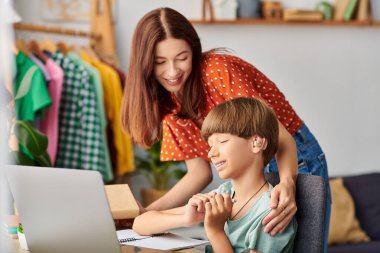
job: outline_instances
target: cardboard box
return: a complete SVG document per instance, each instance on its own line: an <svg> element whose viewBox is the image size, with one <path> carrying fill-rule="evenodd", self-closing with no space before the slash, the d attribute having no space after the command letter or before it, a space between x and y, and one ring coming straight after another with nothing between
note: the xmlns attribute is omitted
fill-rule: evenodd
<svg viewBox="0 0 380 253"><path fill-rule="evenodd" d="M111 211L113 219L129 219L134 218L139 215L139 208L137 203L128 185L126 184L115 184L113 185L106 185L105 188L108 201Z"/></svg>

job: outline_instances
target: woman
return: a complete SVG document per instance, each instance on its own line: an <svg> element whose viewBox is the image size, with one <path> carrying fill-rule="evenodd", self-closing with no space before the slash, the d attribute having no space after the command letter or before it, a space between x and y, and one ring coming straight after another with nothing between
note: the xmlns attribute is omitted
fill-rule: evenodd
<svg viewBox="0 0 380 253"><path fill-rule="evenodd" d="M274 160L267 167L266 172L279 171L281 181L273 190L271 197L271 212L263 221L267 232L274 235L284 230L296 213L295 192L295 183L297 172L317 174L327 177L327 168L321 148L306 126L294 111L284 96L271 81L252 65L237 57L212 51L203 54L199 37L192 25L183 15L170 8L159 8L146 14L139 22L134 33L122 112L122 123L135 142L144 147L149 147L162 137L161 161L185 160L187 167L187 173L165 196L148 206L147 210L163 210L183 205L190 197L203 189L212 181L212 172L207 155L209 148L201 138L200 131L203 120L211 109L222 102L239 96L254 97L264 100L275 110L279 125L279 148Z"/></svg>

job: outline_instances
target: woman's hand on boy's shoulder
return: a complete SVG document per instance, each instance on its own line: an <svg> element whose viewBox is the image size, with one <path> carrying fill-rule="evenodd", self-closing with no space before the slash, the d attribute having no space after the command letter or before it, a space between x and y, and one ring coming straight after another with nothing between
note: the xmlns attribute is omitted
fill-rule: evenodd
<svg viewBox="0 0 380 253"><path fill-rule="evenodd" d="M292 220L297 210L295 199L295 189L294 185L280 182L273 189L271 193L270 207L272 208L271 212L264 218L262 223L265 227L264 232L269 233L273 236L284 231L289 224Z"/></svg>

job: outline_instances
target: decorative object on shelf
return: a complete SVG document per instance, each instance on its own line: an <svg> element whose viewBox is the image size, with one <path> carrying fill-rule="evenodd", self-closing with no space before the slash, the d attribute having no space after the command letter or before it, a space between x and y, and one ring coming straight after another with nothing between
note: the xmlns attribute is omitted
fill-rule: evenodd
<svg viewBox="0 0 380 253"><path fill-rule="evenodd" d="M334 20L338 21L342 21L343 19L344 13L350 1L351 0L336 0L335 3Z"/></svg>
<svg viewBox="0 0 380 253"><path fill-rule="evenodd" d="M238 0L238 4L237 13L238 18L261 18L261 1L259 0Z"/></svg>
<svg viewBox="0 0 380 253"><path fill-rule="evenodd" d="M318 3L316 7L316 9L322 13L323 15L323 19L327 20L331 20L333 17L333 5L326 1L321 1L323 2Z"/></svg>
<svg viewBox="0 0 380 253"><path fill-rule="evenodd" d="M319 21L323 20L323 14L319 11L306 10L296 9L285 9L283 15L283 19L286 21Z"/></svg>
<svg viewBox="0 0 380 253"><path fill-rule="evenodd" d="M75 1L71 0L67 1L51 0L42 0L41 7L42 17L44 20L55 21L65 21L65 22L69 21L73 22L74 21L86 21L90 19L90 15L89 11L91 2L87 0L83 1Z"/></svg>
<svg viewBox="0 0 380 253"><path fill-rule="evenodd" d="M277 19L277 20L281 19L283 10L281 2L277 1L263 1L262 4L262 13L264 18L267 19Z"/></svg>
<svg viewBox="0 0 380 253"><path fill-rule="evenodd" d="M217 20L235 20L237 17L238 0L212 0L212 4L214 12L214 19Z"/></svg>
<svg viewBox="0 0 380 253"><path fill-rule="evenodd" d="M356 10L357 10L358 2L358 0L350 0L350 1L345 11L343 16L343 20L348 21L354 18Z"/></svg>
<svg viewBox="0 0 380 253"><path fill-rule="evenodd" d="M180 169L180 163L172 161L164 162L160 162L161 142L158 142L148 149L145 157L136 156L137 165L136 168L137 168L136 172L144 175L148 180L151 186L151 189L142 189L141 192L144 207L148 205L165 194L168 190L170 186L170 180L173 178L180 179L184 176L186 172Z"/></svg>
<svg viewBox="0 0 380 253"><path fill-rule="evenodd" d="M357 20L362 21L368 21L369 19L369 0L360 0L359 3L357 16Z"/></svg>
<svg viewBox="0 0 380 253"><path fill-rule="evenodd" d="M205 21L213 21L214 19L214 12L212 3L211 1L213 0L202 0L202 20Z"/></svg>
<svg viewBox="0 0 380 253"><path fill-rule="evenodd" d="M375 21L380 21L380 1L378 0L371 0L370 2L372 18Z"/></svg>

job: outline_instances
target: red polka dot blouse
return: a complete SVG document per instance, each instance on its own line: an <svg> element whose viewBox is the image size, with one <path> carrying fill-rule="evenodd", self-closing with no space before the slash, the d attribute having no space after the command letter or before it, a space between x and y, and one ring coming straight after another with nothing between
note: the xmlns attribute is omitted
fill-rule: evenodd
<svg viewBox="0 0 380 253"><path fill-rule="evenodd" d="M271 81L255 67L249 63L235 56L220 54L208 54L203 58L202 67L202 78L205 88L207 100L206 105L206 110L203 116L203 120L211 109L227 100L239 97L250 97L259 98L266 101L274 110L278 119L292 135L301 127L302 121L295 112L286 99L273 82ZM185 160L200 157L210 161L207 156L209 149L208 145L201 139L200 129L192 120L179 118L174 113L166 116L163 121L163 139L160 157L162 161Z"/></svg>

